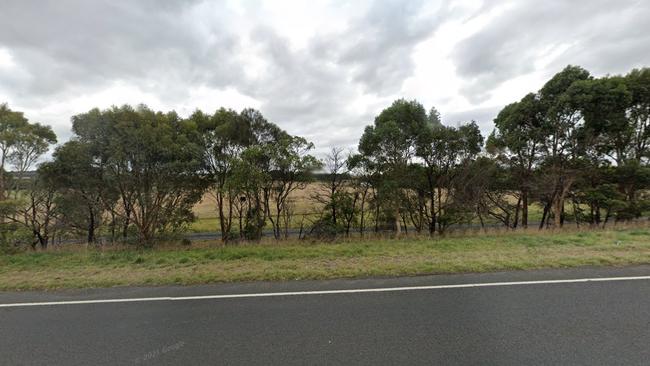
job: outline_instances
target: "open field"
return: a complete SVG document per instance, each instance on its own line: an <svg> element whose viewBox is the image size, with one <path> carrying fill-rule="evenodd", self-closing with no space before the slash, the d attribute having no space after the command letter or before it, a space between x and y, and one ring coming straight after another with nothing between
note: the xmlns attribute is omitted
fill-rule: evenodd
<svg viewBox="0 0 650 366"><path fill-rule="evenodd" d="M322 189L321 184L317 182L307 184L305 188L292 192L289 198L294 206L294 216L291 224L291 228L299 228L302 221L306 226L313 219L317 218L319 213L320 207L311 197ZM219 225L216 201L212 193L208 192L203 195L202 200L194 206L193 211L197 219L189 227L189 232L216 232L220 230ZM267 229L272 229L271 223L267 221Z"/></svg>
<svg viewBox="0 0 650 366"><path fill-rule="evenodd" d="M496 232L478 236L453 236L435 239L423 238L411 238L399 240L359 240L327 244L313 244L306 242L265 243L223 247L213 242L196 244L192 247L167 246L155 249L103 248L66 247L42 252L26 252L0 256L0 290L47 289L139 285L188 284L235 281L319 279L350 277L414 275L440 273L476 272L584 266L650 264L650 228L644 227L610 230L552 232L548 231L508 232Z"/></svg>
<svg viewBox="0 0 650 366"><path fill-rule="evenodd" d="M316 182L308 183L305 188L296 190L290 195L290 199L294 206L294 214L291 224L291 229L298 229L302 223L307 227L315 220L319 217L319 213L322 208L321 205L314 201L312 197L320 192L324 189L322 183ZM215 232L219 231L219 224L216 203L212 193L209 192L204 194L202 200L194 207L193 211L197 219L189 226L189 231L198 233L205 232ZM529 207L529 222L534 223L541 221L543 208L537 204L531 204ZM486 216L483 221L488 225L495 224L500 224L494 219ZM366 218L368 227L372 227L372 212L367 212ZM470 224L480 225L479 219L475 219ZM267 229L272 229L271 223L267 222ZM571 209L569 202L567 204L567 210ZM513 196L512 203L516 203L516 199Z"/></svg>

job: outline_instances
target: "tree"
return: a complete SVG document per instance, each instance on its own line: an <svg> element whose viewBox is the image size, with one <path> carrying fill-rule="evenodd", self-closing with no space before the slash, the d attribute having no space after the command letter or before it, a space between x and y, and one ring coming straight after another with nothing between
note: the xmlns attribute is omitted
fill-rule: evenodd
<svg viewBox="0 0 650 366"><path fill-rule="evenodd" d="M116 187L119 197L114 213L122 218L125 224L124 231L133 223L140 243L148 245L160 234L180 229L193 219L192 207L201 197L205 184L200 174L201 160L201 151L198 142L194 140L196 126L190 122L182 120L175 112L164 113L152 111L145 106L135 108L124 106L103 111L95 110L73 117L73 129L78 140L93 147L90 151L92 160L105 169L102 179L105 185Z"/></svg>
<svg viewBox="0 0 650 366"><path fill-rule="evenodd" d="M544 111L544 121L542 126L544 137L542 153L543 153L543 164L547 182L551 184L546 187L543 218L540 227L549 219L549 213L553 214L555 227L562 227L565 199L580 169L580 159L583 155L586 146L583 131L583 117L575 102L567 92L574 82L590 79L589 72L579 67L570 65L550 79L540 91L540 98Z"/></svg>
<svg viewBox="0 0 650 366"><path fill-rule="evenodd" d="M386 209L389 217L393 220L396 233L399 236L401 232L400 215L402 193L401 188L403 183L402 178L407 166L415 156L418 138L421 133L430 129L426 112L423 106L416 101L407 101L400 98L389 107L385 109L376 117L373 125L366 127L359 143L359 152L370 161L381 177L378 187L378 194Z"/></svg>
<svg viewBox="0 0 650 366"><path fill-rule="evenodd" d="M31 180L25 194L13 200L6 200L0 203L0 212L4 220L24 227L29 232L32 239L31 244L32 249L36 249L38 244L43 250L47 248L56 233L56 224L58 211L55 203L56 191L53 187L52 182L47 178L52 175L44 173L48 166L43 166L39 170L33 180Z"/></svg>
<svg viewBox="0 0 650 366"><path fill-rule="evenodd" d="M227 182L232 178L233 169L236 159L240 156L244 149L254 143L254 138L250 119L242 118L236 111L223 109L217 110L213 116L208 116L199 111L195 112L190 118L197 126L203 154L203 162L209 176L211 192L215 198L219 219L222 241L226 242L232 238L233 213L237 204L236 186Z"/></svg>
<svg viewBox="0 0 650 366"><path fill-rule="evenodd" d="M632 70L625 78L625 85L631 96L626 111L626 117L627 125L625 130L629 137L626 138L628 151L624 165L620 167L618 177L619 191L625 195L628 203L628 212L635 217L639 217L649 204L647 198L640 193L650 186L650 182L647 178L650 174L650 168L648 164L650 156L650 68Z"/></svg>
<svg viewBox="0 0 650 366"><path fill-rule="evenodd" d="M110 188L103 179L104 170L97 163L92 154L92 148L86 143L76 140L70 140L56 149L53 155L53 160L41 166L41 174L46 175L52 185L59 193L57 200L57 205L60 209L61 220L69 227L85 232L87 242L93 244L96 240L96 233L102 222L102 217L105 211L105 201L114 196Z"/></svg>
<svg viewBox="0 0 650 366"><path fill-rule="evenodd" d="M501 164L508 170L519 192L515 216L518 216L519 207L521 207L521 226L525 228L528 226L528 213L530 194L532 188L534 171L540 162L542 145L544 141L544 132L542 128L544 121L544 111L538 96L532 93L527 95L520 101L509 105L501 110L494 121L495 129L489 137L486 146L487 150ZM515 220L514 224L515 228L517 224Z"/></svg>
<svg viewBox="0 0 650 366"><path fill-rule="evenodd" d="M650 156L650 152L649 148L650 142L650 69L646 68L633 70L625 77L625 81L627 88L631 95L631 99L628 108L628 118L631 128L629 129L632 133L630 140L631 150L629 157L641 163L647 163Z"/></svg>
<svg viewBox="0 0 650 366"><path fill-rule="evenodd" d="M351 175L351 180L352 186L355 192L355 195L359 197L359 224L358 231L363 238L367 223L366 212L370 202L370 197L376 196L376 188L380 177L376 171L371 160L360 154L353 154L347 158L347 168ZM374 220L377 221L377 215Z"/></svg>
<svg viewBox="0 0 650 366"><path fill-rule="evenodd" d="M339 217L337 196L342 192L347 173L347 166L345 157L343 155L343 149L338 147L332 147L329 152L325 157L323 164L324 165L326 178L323 182L319 183L319 190L312 194L311 198L314 202L323 206L329 213L328 217L334 227L337 227Z"/></svg>
<svg viewBox="0 0 650 366"><path fill-rule="evenodd" d="M7 176L6 165L7 161L19 139L20 131L28 122L21 112L12 111L7 104L0 104L0 170L0 200L4 200L6 196L8 174Z"/></svg>
<svg viewBox="0 0 650 366"><path fill-rule="evenodd" d="M228 182L229 188L234 190L239 198L236 202L235 208L239 219L239 236L244 239L257 241L261 239L267 218L266 200L268 183L271 179L268 167L268 160L262 147L258 145L253 145L242 152L241 156L233 163L232 175Z"/></svg>
<svg viewBox="0 0 650 366"><path fill-rule="evenodd" d="M211 117L197 111L188 119L197 127L202 153L202 165L207 174L210 188L215 196L223 240L226 242L234 237L233 228L235 214L238 218L239 237L255 240L259 240L267 220L271 222L276 239L288 236L288 230L293 212L290 196L292 192L303 187L310 180L310 172L320 167L318 160L307 152L313 149L313 145L302 137L292 136L264 118L260 112L253 109L245 109L239 114L231 110L220 109Z"/></svg>
<svg viewBox="0 0 650 366"><path fill-rule="evenodd" d="M268 155L270 164L271 180L265 191L265 203L267 210L267 215L274 229L274 235L276 239L287 238L292 214L292 203L289 198L292 192L304 188L311 179L311 173L321 167L320 161L308 153L315 146L304 138L282 133L274 143L266 146L265 149Z"/></svg>
<svg viewBox="0 0 650 366"><path fill-rule="evenodd" d="M638 192L647 186L643 177L649 175L643 171L648 168L642 164L647 153L648 137L647 127L649 102L647 89L650 85L650 73L642 70L635 70L625 77L615 76L575 81L565 93L580 111L584 119L583 138L585 146L585 154L593 168L589 171L600 171L600 167L605 167L615 163L616 178L611 182L617 184L619 192L624 198L626 208L618 209L617 219L639 217L642 213L645 203L639 201ZM612 194L612 199L616 199L616 195ZM600 194L606 191L599 190Z"/></svg>
<svg viewBox="0 0 650 366"><path fill-rule="evenodd" d="M351 226L358 213L357 203L362 193L355 191L350 181L348 158L344 157L342 148L336 147L332 147L329 153L325 157L324 161L325 173L325 178L319 185L319 190L312 194L311 199L323 208L321 216L313 226L313 231L319 231L318 236L326 236L333 237L343 232L346 236L350 234Z"/></svg>
<svg viewBox="0 0 650 366"><path fill-rule="evenodd" d="M473 218L469 212L473 212L475 217L479 219L480 227L485 228L485 219L490 218L502 223L507 228L517 228L519 207L521 202L513 203L511 199L511 193L516 188L510 175L510 171L502 166L499 162L486 156L481 156L467 163L459 173L459 178L455 182L454 194L457 207L462 207L466 218Z"/></svg>
<svg viewBox="0 0 650 366"><path fill-rule="evenodd" d="M428 123L431 128L440 127L442 126L442 122L441 119L440 114L436 108L435 107L431 107L427 116L427 121Z"/></svg>
<svg viewBox="0 0 650 366"><path fill-rule="evenodd" d="M460 215L459 206L454 204L454 186L464 168L480 153L484 141L478 126L473 120L470 124L462 125L456 128L444 126L426 130L419 137L417 145L417 155L423 160L428 187L427 192L429 203L427 213L429 233L433 235L438 225L438 230L442 233L446 227L457 222L464 216Z"/></svg>
<svg viewBox="0 0 650 366"><path fill-rule="evenodd" d="M30 123L24 116L22 112L11 111L7 104L0 104L0 201L6 198L6 192L9 188L7 184L8 179L7 166L7 162L15 171L17 184L21 183L25 172L32 168L39 158L48 150L51 145L56 143L56 136L50 127L42 125L38 123Z"/></svg>
<svg viewBox="0 0 650 366"><path fill-rule="evenodd" d="M618 166L622 165L630 158L632 149L633 127L629 122L627 116L627 109L631 101L631 95L627 88L625 79L621 77L606 77L602 78L579 80L573 83L566 91L566 97L575 108L579 110L584 122L583 138L588 140L588 147L593 147L595 155L604 157L613 160Z"/></svg>

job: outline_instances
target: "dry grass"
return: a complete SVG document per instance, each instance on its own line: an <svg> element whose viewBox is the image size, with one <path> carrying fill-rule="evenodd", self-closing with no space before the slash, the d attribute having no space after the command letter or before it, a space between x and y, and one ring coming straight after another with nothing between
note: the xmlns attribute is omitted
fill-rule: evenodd
<svg viewBox="0 0 650 366"><path fill-rule="evenodd" d="M321 189L321 183L309 183L304 188L295 190L290 194L289 199L293 206L294 214L291 225L292 228L298 228L304 216L305 221L318 215L319 208L319 204L310 198ZM195 222L191 224L190 231L195 232L214 232L219 231L218 213L215 199L213 193L207 191L203 196L200 202L195 205L193 211L197 218ZM267 229L271 229L270 222Z"/></svg>
<svg viewBox="0 0 650 366"><path fill-rule="evenodd" d="M292 219L291 227L295 229L299 228L302 222L307 226L310 221L316 219L321 209L321 205L314 201L312 197L323 190L323 183L316 182L307 184L304 188L296 190L288 197L294 206L294 215ZM212 193L206 192L201 201L195 205L194 210L197 220L190 225L190 231L195 232L214 232L219 231L219 225L215 199ZM529 222L537 222L541 221L542 213L542 207L536 203L529 206ZM498 224L497 220L487 217L483 219L486 224ZM516 203L515 197L509 197L512 204ZM368 213L367 219L372 221L372 214ZM479 220L477 219L472 222L479 225ZM567 210L571 210L572 208L567 205ZM270 222L267 229L271 229ZM372 225L371 221L366 223Z"/></svg>
<svg viewBox="0 0 650 366"><path fill-rule="evenodd" d="M148 250L136 250L129 248L108 248L100 249L76 247L39 252L28 252L0 256L0 289L9 290L71 288L134 285L191 284L231 281L318 279L349 277L388 276L566 267L593 265L626 265L650 263L650 230L646 226L592 231L569 230L561 232L532 231L524 232L491 232L479 236L461 235L435 239L423 238L352 240L329 244L312 244L303 242L285 243L268 242L228 247L223 247L207 242L194 245L190 248L170 245Z"/></svg>

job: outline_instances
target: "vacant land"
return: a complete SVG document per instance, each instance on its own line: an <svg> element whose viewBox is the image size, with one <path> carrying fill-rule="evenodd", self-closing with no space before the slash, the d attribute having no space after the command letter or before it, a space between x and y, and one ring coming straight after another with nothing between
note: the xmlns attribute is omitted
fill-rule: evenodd
<svg viewBox="0 0 650 366"><path fill-rule="evenodd" d="M616 230L554 233L544 232L495 233L478 236L463 236L438 239L416 238L397 240L379 240L355 241L325 244L293 243L259 244L222 247L212 243L202 243L190 248L170 247L144 250L126 249L67 248L42 252L26 252L9 255L0 255L0 290L13 290L118 286L127 285L195 284L228 281L317 279L349 277L411 275L440 273L474 272L594 265L626 265L650 263L650 228L630 228Z"/></svg>
<svg viewBox="0 0 650 366"><path fill-rule="evenodd" d="M323 194L326 189L321 182L313 182L308 184L303 188L297 189L290 194L289 199L294 210L294 214L291 220L290 227L297 230L302 225L309 227L314 221L318 219L323 208L313 197L319 194ZM193 209L196 219L189 227L189 232L218 232L220 227L218 217L216 202L213 193L207 192L203 196L201 201L195 205ZM529 223L536 223L541 222L542 212L542 207L538 204L533 203L529 207ZM373 226L373 215L372 210L368 204L366 207L366 224L369 229ZM498 221L490 217L484 217L484 223L488 225L501 225ZM464 223L464 226L470 224L479 225L480 221L476 218L468 222ZM567 202L566 211L571 213L572 207ZM267 229L272 229L271 223L267 222ZM515 203L517 198L511 197L511 203Z"/></svg>
<svg viewBox="0 0 650 366"><path fill-rule="evenodd" d="M294 214L291 221L290 228L299 228L301 224L308 225L318 217L323 205L319 204L311 197L323 191L322 183L314 182L308 184L303 188L293 191L289 197L289 202L293 206ZM207 192L203 196L201 201L195 205L193 209L196 219L190 226L190 232L218 232L220 228L218 219L217 204L213 193ZM267 229L272 229L271 223L267 221ZM237 216L234 220L237 221Z"/></svg>

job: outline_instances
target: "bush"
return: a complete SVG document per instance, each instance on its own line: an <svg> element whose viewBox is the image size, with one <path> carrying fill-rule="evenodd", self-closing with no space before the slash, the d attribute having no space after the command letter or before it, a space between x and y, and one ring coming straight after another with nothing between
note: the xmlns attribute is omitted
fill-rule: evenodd
<svg viewBox="0 0 650 366"><path fill-rule="evenodd" d="M0 225L0 253L9 254L14 254L23 250L33 241L33 235L25 228L13 223L4 223Z"/></svg>
<svg viewBox="0 0 650 366"><path fill-rule="evenodd" d="M328 217L324 217L314 222L310 230L305 236L306 238L323 241L331 241L336 239L338 235L344 232L344 228L340 225L335 225Z"/></svg>

